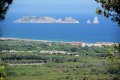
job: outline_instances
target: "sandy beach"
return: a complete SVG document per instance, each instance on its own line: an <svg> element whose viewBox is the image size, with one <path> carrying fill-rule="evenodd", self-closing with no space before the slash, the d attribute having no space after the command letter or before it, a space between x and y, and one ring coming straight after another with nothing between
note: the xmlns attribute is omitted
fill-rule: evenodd
<svg viewBox="0 0 120 80"><path fill-rule="evenodd" d="M57 42L65 44L78 45L76 46L81 45L84 47L85 46L91 47L92 46L100 46L98 47L107 46L111 46L117 44L115 45L119 44L120 44L120 43L108 42L102 42L90 43L82 42L76 41L78 42L74 41L69 42L63 41L55 41L43 40L39 40L31 39L27 39L15 38L1 37L0 40L11 40L24 41L31 41L44 42L51 42L49 43L53 42Z"/></svg>

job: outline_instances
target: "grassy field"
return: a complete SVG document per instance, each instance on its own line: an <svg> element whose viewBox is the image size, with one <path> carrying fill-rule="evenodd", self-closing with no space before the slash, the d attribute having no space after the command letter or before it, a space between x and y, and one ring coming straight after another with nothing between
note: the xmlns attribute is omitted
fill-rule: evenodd
<svg viewBox="0 0 120 80"><path fill-rule="evenodd" d="M1 40L0 43L0 57L1 61L8 65L6 66L5 70L6 74L5 79L8 80L120 80L120 76L119 75L120 71L119 64L120 60L119 59L117 60L118 62L115 61L115 62L108 59L109 55L109 51L112 49L111 46L95 47L87 47L89 46L82 47L81 45L77 45L65 44L58 42L49 42L33 41L15 40ZM52 51L57 51L59 52L57 53L50 54L49 52L54 52ZM44 50L45 51L49 51L48 53L42 53L40 52ZM67 52L64 54L58 53L60 52L61 51Z"/></svg>

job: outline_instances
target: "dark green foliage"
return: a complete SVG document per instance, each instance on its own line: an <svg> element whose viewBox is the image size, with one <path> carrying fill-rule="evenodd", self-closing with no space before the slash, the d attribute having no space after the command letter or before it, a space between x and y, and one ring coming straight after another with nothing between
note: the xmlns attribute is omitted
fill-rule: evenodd
<svg viewBox="0 0 120 80"><path fill-rule="evenodd" d="M111 46L110 50L109 48L109 53L108 58L109 62L108 69L108 73L113 74L115 74L116 75L115 80L117 80L118 79L119 80L120 78L119 73L120 75L120 44L116 45ZM118 78L119 76L119 79Z"/></svg>
<svg viewBox="0 0 120 80"><path fill-rule="evenodd" d="M96 12L98 14L102 14L106 17L109 18L110 17L113 21L118 23L120 26L120 0L94 0L96 1L101 4L101 5L103 9L98 8Z"/></svg>
<svg viewBox="0 0 120 80"><path fill-rule="evenodd" d="M9 7L13 0L0 0L0 20L3 20L5 17L5 15Z"/></svg>
<svg viewBox="0 0 120 80"><path fill-rule="evenodd" d="M0 80L5 80L7 74L6 73L6 64L2 62L1 61L0 59Z"/></svg>

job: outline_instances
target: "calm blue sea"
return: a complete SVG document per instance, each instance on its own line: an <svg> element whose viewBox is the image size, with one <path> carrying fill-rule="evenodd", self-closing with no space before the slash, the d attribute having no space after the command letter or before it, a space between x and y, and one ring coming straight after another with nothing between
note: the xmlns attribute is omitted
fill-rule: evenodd
<svg viewBox="0 0 120 80"><path fill-rule="evenodd" d="M120 27L115 24L111 22L107 23L109 22L105 22L101 20L100 19L100 24L86 24L86 22L84 22L84 20L79 23L81 24L33 24L29 23L31 24L26 23L28 24L24 24L9 22L2 22L0 25L0 26L2 37L9 37L16 38L33 39L45 40L62 41L72 41L89 42L93 43L96 42L120 42L120 37L119 39L120 31Z"/></svg>
<svg viewBox="0 0 120 80"><path fill-rule="evenodd" d="M80 11L75 13L56 13L58 12L44 14L37 10L33 11L35 12L29 11L26 10L29 9L30 6L27 6L27 9L25 9L25 2L24 5L22 7L18 6L17 1L19 1L19 5L20 5L20 1L18 0L15 1L12 6L6 15L6 19L4 21L0 22L0 36L3 37L17 38L30 39L44 40L59 41L72 41L87 42L91 43L100 42L115 42L120 43L120 26L119 26L115 23L114 23L109 19L106 18L101 15L100 16L95 13L97 6L94 5L95 2L92 4L92 1L91 4L93 5L89 5L88 7L93 6L90 8L88 8L88 14L87 11L81 10L81 13ZM13 23L13 21L20 18L24 16L29 16L31 15L40 17L43 16L48 16L58 18L70 17L68 16L78 19L80 22L80 24L33 24L29 23L31 24L26 23L28 24ZM97 16L100 22L100 24L88 24L86 23L87 19L90 19L92 22L95 16ZM21 0L21 5L24 0ZM24 8L24 10L22 13L22 9ZM46 8L46 12L47 10L49 8ZM35 2L33 0L31 1ZM89 1L91 0L87 0ZM33 7L32 5L31 7ZM21 13L20 11L21 9ZM92 10L89 10L90 9Z"/></svg>

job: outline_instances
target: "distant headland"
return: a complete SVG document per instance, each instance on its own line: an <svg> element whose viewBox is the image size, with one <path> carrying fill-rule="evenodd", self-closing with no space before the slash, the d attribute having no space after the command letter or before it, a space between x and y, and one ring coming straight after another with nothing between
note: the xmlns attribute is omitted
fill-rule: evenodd
<svg viewBox="0 0 120 80"><path fill-rule="evenodd" d="M50 17L46 16L42 17L28 16L23 16L23 17L12 22L19 23L76 23L74 24L78 23L76 24L80 23L80 21L72 17L59 18L57 19L53 17ZM93 25L94 24L99 24L99 22L98 17L94 17L93 21ZM90 22L89 18L86 22L87 24L91 24L92 22L91 20Z"/></svg>

